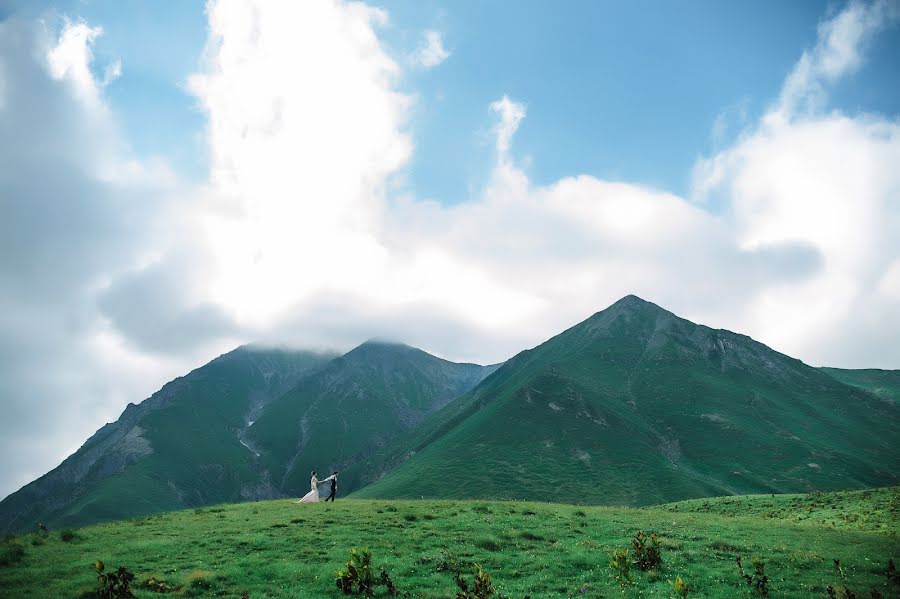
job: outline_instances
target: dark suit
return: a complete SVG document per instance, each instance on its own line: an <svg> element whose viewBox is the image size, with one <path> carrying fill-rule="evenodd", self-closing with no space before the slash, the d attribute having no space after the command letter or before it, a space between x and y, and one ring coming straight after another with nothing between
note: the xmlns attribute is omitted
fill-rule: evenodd
<svg viewBox="0 0 900 599"><path fill-rule="evenodd" d="M330 478L331 485L330 494L324 501L326 502L330 499L334 503L336 493L337 479L333 474ZM325 479L328 480L330 479Z"/></svg>

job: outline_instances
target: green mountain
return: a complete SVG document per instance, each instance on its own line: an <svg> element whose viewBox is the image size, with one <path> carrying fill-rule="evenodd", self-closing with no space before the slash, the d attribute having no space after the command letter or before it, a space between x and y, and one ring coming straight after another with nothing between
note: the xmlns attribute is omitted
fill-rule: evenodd
<svg viewBox="0 0 900 599"><path fill-rule="evenodd" d="M694 324L637 297L629 296L539 346L513 357L471 392L454 401L355 469L363 488L355 495L364 498L502 498L638 505L717 495L844 489L896 484L900 459L900 408L889 399L844 383L833 376L773 350L747 336Z"/></svg>
<svg viewBox="0 0 900 599"><path fill-rule="evenodd" d="M328 363L323 370L303 380L292 390L272 403L248 431L247 442L257 452L280 488L289 494L304 495L309 489L309 473L314 468L321 473L342 470L368 456L401 433L413 427L458 396L470 390L498 367L452 363L406 345L371 341ZM341 478L341 488L352 488L358 483L352 475Z"/></svg>
<svg viewBox="0 0 900 599"><path fill-rule="evenodd" d="M241 347L168 384L150 398L137 405L130 404L116 422L104 426L60 466L0 502L0 532L30 530L41 520L53 527L78 525L216 503L278 498L308 492L309 469L349 465L473 387L497 367L450 363L408 346L370 341L341 357L331 354Z"/></svg>
<svg viewBox="0 0 900 599"><path fill-rule="evenodd" d="M864 369L858 369L854 370L833 368L822 368L820 369L845 384L865 390L895 403L900 402L900 370Z"/></svg>
<svg viewBox="0 0 900 599"><path fill-rule="evenodd" d="M265 405L291 388L305 375L324 366L334 355L243 346L171 382L139 405L129 404L117 421L104 426L59 466L0 502L0 529L4 532L33 529L39 520L55 527L82 524L211 503L275 497L278 493L268 481L250 450L239 440L248 423Z"/></svg>

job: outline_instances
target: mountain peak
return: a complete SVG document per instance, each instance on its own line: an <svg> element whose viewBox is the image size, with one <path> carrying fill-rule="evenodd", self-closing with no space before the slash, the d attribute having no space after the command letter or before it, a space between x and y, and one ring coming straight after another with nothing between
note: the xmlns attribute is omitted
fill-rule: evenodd
<svg viewBox="0 0 900 599"><path fill-rule="evenodd" d="M375 337L367 340L352 350L350 351L363 350L403 350L416 349L404 343L384 338Z"/></svg>
<svg viewBox="0 0 900 599"><path fill-rule="evenodd" d="M661 309L659 306L641 298L633 294L629 294L614 302L609 308L627 308L650 307Z"/></svg>

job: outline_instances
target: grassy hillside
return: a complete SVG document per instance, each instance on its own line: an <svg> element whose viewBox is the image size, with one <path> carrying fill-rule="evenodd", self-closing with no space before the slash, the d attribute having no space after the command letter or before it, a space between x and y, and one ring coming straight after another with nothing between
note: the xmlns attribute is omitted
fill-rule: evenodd
<svg viewBox="0 0 900 599"><path fill-rule="evenodd" d="M334 504L296 505L286 500L218 506L105 524L77 530L69 543L61 540L59 530L6 540L0 558L0 598L77 597L97 586L90 564L99 558L112 568L123 564L135 573L137 585L151 578L170 586L172 597L284 598L342 597L334 586L334 572L345 562L350 546L365 546L373 552L375 566L384 565L400 589L420 598L453 598L456 593L448 562L482 564L502 592L512 597L672 597L668 581L681 575L691 588L690 597L730 599L755 596L739 576L734 559L740 555L748 566L753 554L764 560L772 597L793 598L824 597L827 584L845 584L861 597L876 589L885 597L896 597L900 591L884 574L887 560L900 561L897 511L876 510L879 531L846 529L837 515L834 526L815 517L800 523L786 522L767 514L775 508L787 514L826 502L837 504L836 514L852 514L871 506L896 502L897 488L866 493L711 500L711 506L729 505L740 517L696 512L697 505L688 503L641 509L516 502L464 501L340 501ZM662 567L654 573L635 572L635 584L624 593L610 576L607 552L627 546L637 530L653 531L661 537ZM839 558L847 580L843 582L832 563ZM137 589L137 598L159 597L155 592Z"/></svg>
<svg viewBox="0 0 900 599"><path fill-rule="evenodd" d="M833 368L821 368L821 370L846 384L866 390L895 403L900 402L900 370L864 369L858 369L854 370Z"/></svg>
<svg viewBox="0 0 900 599"><path fill-rule="evenodd" d="M118 420L103 427L76 452L54 470L0 502L0 532L32 529L39 520L55 526L89 523L199 505L277 496L249 449L239 440L248 421L267 403L285 392L304 376L325 365L334 355L243 346L171 382L139 405L129 405Z"/></svg>
<svg viewBox="0 0 900 599"><path fill-rule="evenodd" d="M359 469L374 482L357 493L359 498L509 498L609 504L645 505L687 498L732 494L863 488L897 483L896 463L900 462L900 408L741 335L692 323L631 295L541 345L514 357L473 390L385 449Z"/></svg>
<svg viewBox="0 0 900 599"><path fill-rule="evenodd" d="M900 486L856 491L798 494L734 496L688 500L659 506L660 509L681 513L688 512L759 518L845 530L877 532L896 534L900 515Z"/></svg>
<svg viewBox="0 0 900 599"><path fill-rule="evenodd" d="M309 472L314 469L324 473L336 468L342 470L361 459L476 385L496 367L454 363L438 358L418 349L400 344L370 341L330 362L326 368L303 380L292 390L270 404L248 431L247 440L257 451L275 483L288 494L302 495L309 491ZM356 483L352 473L341 477L341 489L351 489Z"/></svg>

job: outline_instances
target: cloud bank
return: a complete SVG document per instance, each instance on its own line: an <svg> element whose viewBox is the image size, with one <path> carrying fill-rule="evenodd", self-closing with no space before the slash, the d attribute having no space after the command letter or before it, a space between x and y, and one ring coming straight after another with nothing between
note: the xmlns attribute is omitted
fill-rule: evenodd
<svg viewBox="0 0 900 599"><path fill-rule="evenodd" d="M483 109L495 119L493 164L489 181L473 200L452 205L426 200L404 186L403 174L414 149L407 115L415 98L402 90L404 71L378 37L389 15L360 3L273 3L246 0L208 3L209 37L202 66L188 83L207 119L209 176L201 186L177 182L163 161L133 157L104 98L104 86L129 65L95 65L90 47L103 30L81 22L64 22L58 31L12 19L0 23L0 138L22 141L0 146L0 208L10 217L0 221L0 394L9 413L2 432L13 449L0 459L1 495L50 468L129 401L138 401L175 376L244 341L345 349L371 336L394 337L452 359L494 363L531 346L631 292L694 320L745 333L812 364L900 368L900 172L900 124L875 114L846 114L828 108L828 87L862 66L868 39L897 23L894 3L853 4L820 25L817 45L802 54L768 111L718 151L697 161L691 198L638 184L577 174L543 185L535 184L514 157L515 132L527 123L525 101L503 95ZM419 67L434 67L448 56L438 33L427 32L418 56Z"/></svg>

